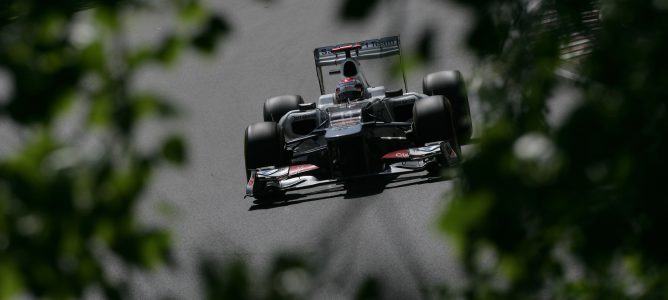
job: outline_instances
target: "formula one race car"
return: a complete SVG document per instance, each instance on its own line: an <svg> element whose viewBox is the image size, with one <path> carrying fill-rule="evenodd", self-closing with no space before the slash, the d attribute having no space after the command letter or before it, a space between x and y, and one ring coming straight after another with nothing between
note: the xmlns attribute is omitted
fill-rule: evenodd
<svg viewBox="0 0 668 300"><path fill-rule="evenodd" d="M247 127L245 134L246 195L261 200L278 199L288 191L326 184L352 182L368 176L380 176L422 171L435 171L458 164L461 159L460 143L466 143L471 137L472 129L468 98L460 71L443 71L427 75L423 81L423 93L405 92L401 89L387 90L382 86L370 86L360 64L361 61L396 56L401 60L400 41L398 36L317 48L313 51L321 95L316 103L304 103L302 97L295 95L280 96L267 99L264 104L264 122L254 123ZM334 93L326 94L323 79L323 67L334 68L327 73L340 78Z"/></svg>

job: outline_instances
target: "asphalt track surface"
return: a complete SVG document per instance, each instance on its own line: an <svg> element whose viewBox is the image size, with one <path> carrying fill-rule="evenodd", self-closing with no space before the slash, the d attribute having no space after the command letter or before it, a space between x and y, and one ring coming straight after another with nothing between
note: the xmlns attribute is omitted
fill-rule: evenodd
<svg viewBox="0 0 668 300"><path fill-rule="evenodd" d="M340 1L287 0L271 2L237 0L233 1L210 1L209 5L227 17L234 29L215 57L204 59L190 52L174 68L149 70L140 76L136 87L156 89L171 97L183 111L182 119L167 125L148 124L139 140L149 144L153 138L171 130L185 134L190 147L188 165L182 170L162 168L139 211L146 223L168 226L174 233L176 267L159 271L157 275L134 274L134 290L140 298L170 297L189 299L200 298L200 284L195 268L196 259L205 253L223 260L237 258L247 260L254 274L262 274L278 252L302 253L317 264L318 276L309 279L313 288L309 293L310 298L342 299L351 298L362 279L371 276L381 279L387 299L413 299L422 297L420 289L445 282L460 283L453 246L436 228L436 219L446 203L454 181L411 176L387 185L370 183L366 189L348 191L328 186L302 191L290 197L289 201L272 206L259 206L244 197L243 133L247 125L262 118L261 109L263 100L271 96L293 93L300 94L308 101L314 101L319 94L312 53L315 47L397 34L401 34L404 51L414 48L419 32L428 27L437 29L435 60L429 65L408 75L408 88L413 91L421 91L421 78L429 72L456 68L468 76L474 68L474 60L465 50L463 38L469 23L467 12L451 3L425 0L381 2L383 6L366 22L343 25L337 18ZM167 15L131 16L129 35L133 43L157 38L173 24ZM155 207L166 207L165 203L176 208L176 213L163 214ZM471 97L472 114L477 114L477 100Z"/></svg>

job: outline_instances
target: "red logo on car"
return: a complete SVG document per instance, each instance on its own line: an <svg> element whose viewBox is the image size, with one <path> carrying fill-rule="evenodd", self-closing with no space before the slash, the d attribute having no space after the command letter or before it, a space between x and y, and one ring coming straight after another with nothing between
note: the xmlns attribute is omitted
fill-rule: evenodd
<svg viewBox="0 0 668 300"><path fill-rule="evenodd" d="M289 167L289 176L314 170L319 169L317 166L309 164L304 164L300 165L294 165Z"/></svg>
<svg viewBox="0 0 668 300"><path fill-rule="evenodd" d="M410 156L409 151L406 149L402 149L404 150L399 150L392 152L389 153L383 156L382 159L398 159L409 158Z"/></svg>

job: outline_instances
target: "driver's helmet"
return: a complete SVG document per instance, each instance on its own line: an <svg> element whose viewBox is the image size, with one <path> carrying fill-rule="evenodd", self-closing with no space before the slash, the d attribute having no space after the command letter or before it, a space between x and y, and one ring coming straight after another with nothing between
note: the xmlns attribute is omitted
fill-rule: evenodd
<svg viewBox="0 0 668 300"><path fill-rule="evenodd" d="M360 80L353 77L348 77L343 79L337 84L336 93L336 99L337 103L344 103L342 102L357 100L363 98L364 92L364 86Z"/></svg>

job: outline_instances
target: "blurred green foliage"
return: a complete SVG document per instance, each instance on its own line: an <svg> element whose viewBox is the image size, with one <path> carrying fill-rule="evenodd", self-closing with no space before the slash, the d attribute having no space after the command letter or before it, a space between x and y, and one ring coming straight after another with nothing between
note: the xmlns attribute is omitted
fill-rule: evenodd
<svg viewBox="0 0 668 300"><path fill-rule="evenodd" d="M668 50L668 11L662 1L611 1L563 1L527 3L523 1L480 1L474 5L460 1L475 10L478 20L469 37L469 44L484 62L478 94L489 110L484 112L486 125L477 154L464 165L462 183L456 196L441 219L444 229L457 238L471 282L465 293L468 298L535 298L542 295L559 298L668 298L668 243L660 233L668 229L666 187L662 182L668 162L663 155L668 152L666 107L668 76L665 54ZM562 122L548 122L551 99L556 87L563 84L576 92L576 105ZM575 36L585 37L592 53L573 59L564 52ZM555 75L564 70L577 73L577 82L569 82ZM468 220L460 221L458 215L475 215ZM558 22L545 22L546 18L555 18Z"/></svg>
<svg viewBox="0 0 668 300"><path fill-rule="evenodd" d="M668 192L664 183L668 149L668 118L666 110L668 78L668 2L663 0L641 1L611 0L592 1L570 0L559 1L455 0L473 13L473 25L466 38L467 45L478 57L480 64L470 82L471 93L479 98L483 127L474 153L463 166L463 173L455 195L440 218L441 227L457 243L467 278L465 288L452 292L467 299L602 298L668 299L668 242L662 235L668 228ZM347 0L343 6L373 9L378 1L366 1L366 5ZM551 121L551 115L561 109L566 110L562 121ZM569 112L564 103L552 99L562 97L575 104ZM350 16L368 16L371 12L356 12Z"/></svg>
<svg viewBox="0 0 668 300"><path fill-rule="evenodd" d="M205 258L200 261L198 268L205 299L273 299L277 300L292 299L310 299L309 294L316 285L312 282L315 274L313 267L308 264L306 259L299 254L276 254L267 272L259 276L248 270L247 262L240 260L227 260L223 262L210 258Z"/></svg>
<svg viewBox="0 0 668 300"><path fill-rule="evenodd" d="M0 300L19 295L50 298L79 298L96 292L108 298L128 298L128 278L110 270L152 269L170 262L170 235L165 230L141 225L135 214L138 201L151 180L153 171L165 162L180 165L186 162L187 150L180 136L171 135L150 150L139 149L133 142L141 120L152 118L163 120L177 115L177 110L163 96L133 88L131 84L135 74L150 65L167 66L175 61L184 49L193 48L207 54L214 51L220 38L230 29L225 20L206 11L198 0L145 1L113 0L63 0L59 1L3 0L0 4L0 79L4 87L0 94L0 119L20 137L14 151L0 155ZM129 45L126 24L129 15L155 11L173 13L188 30L174 30L154 44Z"/></svg>
<svg viewBox="0 0 668 300"><path fill-rule="evenodd" d="M440 220L441 227L457 242L467 281L463 289L446 291L469 299L568 298L668 298L668 243L660 233L668 230L668 205L664 172L668 166L666 101L667 97L668 0L623 0L590 1L454 0L473 11L473 25L466 42L481 64L471 81L472 93L479 99L484 126L474 155L465 162L457 191ZM0 118L19 129L21 136L17 151L0 156L0 299L22 294L50 298L82 297L93 289L110 298L127 297L127 278L113 275L109 267L151 269L170 261L168 232L143 225L135 217L135 208L156 167L166 162L178 165L187 162L187 149L180 136L168 136L152 151L138 149L132 142L141 119L174 117L178 112L162 96L132 88L133 75L148 65L171 65L187 47L213 54L219 38L231 29L223 17L209 14L197 0L173 0L159 4L136 0L61 1L7 0L0 2L0 78L9 85L0 95ZM216 261L203 260L199 268L205 295L210 298L308 298L312 269L299 257L279 255L265 279L254 280L242 262L231 262L223 268ZM155 45L128 46L124 19L130 12L156 10L176 10L180 21L191 25L192 30L171 32ZM562 122L549 122L551 99L564 84L578 103ZM343 0L339 16L352 22L369 16L383 1ZM432 40L438 31L429 27L420 38L414 61L425 63L435 56ZM55 125L74 108L84 116L75 133L63 136ZM586 37L589 54L572 59L563 53L574 35ZM376 280L361 283L357 298L379 298L381 286ZM593 11L600 15L594 27L583 16ZM578 80L560 78L564 70Z"/></svg>

